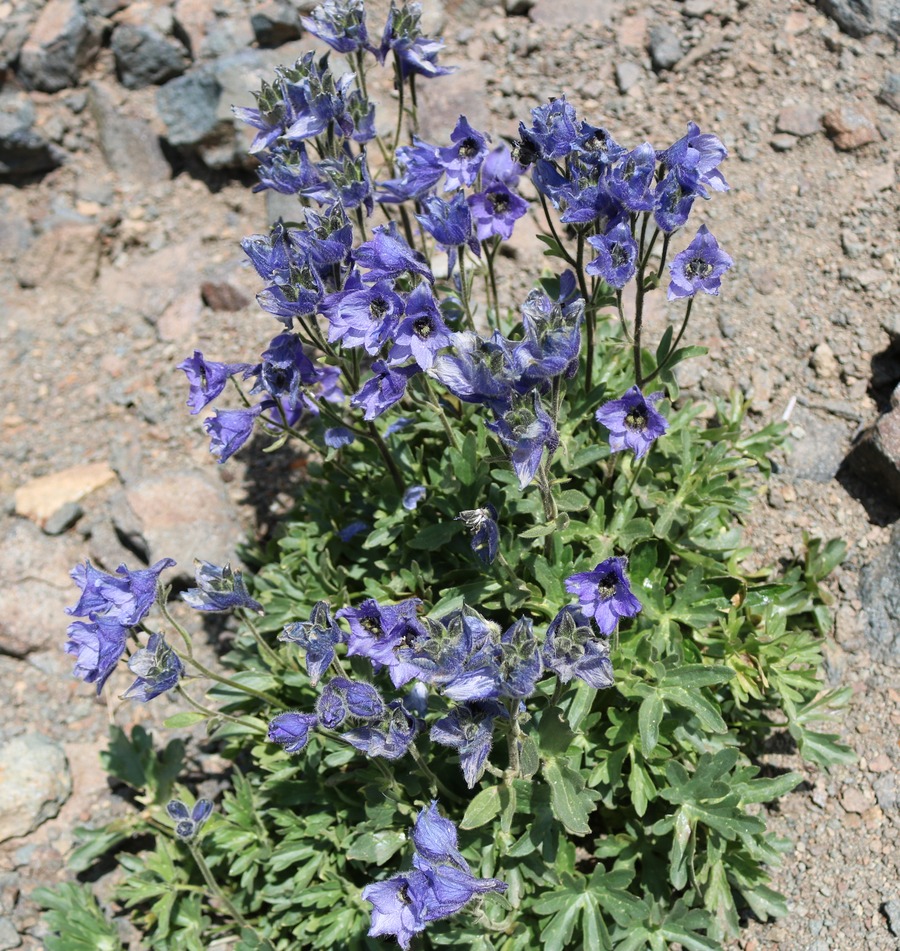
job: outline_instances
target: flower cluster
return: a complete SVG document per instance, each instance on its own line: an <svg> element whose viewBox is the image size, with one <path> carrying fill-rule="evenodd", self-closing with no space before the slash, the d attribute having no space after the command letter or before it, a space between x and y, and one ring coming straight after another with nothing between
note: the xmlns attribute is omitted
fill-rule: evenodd
<svg viewBox="0 0 900 951"><path fill-rule="evenodd" d="M372 905L370 936L394 935L403 949L409 949L412 938L423 930L429 922L448 917L458 912L476 896L492 892L504 892L508 886L500 880L477 878L458 848L458 834L453 823L439 814L435 800L417 816L411 837L415 848L412 870L369 885L362 891L362 898Z"/></svg>

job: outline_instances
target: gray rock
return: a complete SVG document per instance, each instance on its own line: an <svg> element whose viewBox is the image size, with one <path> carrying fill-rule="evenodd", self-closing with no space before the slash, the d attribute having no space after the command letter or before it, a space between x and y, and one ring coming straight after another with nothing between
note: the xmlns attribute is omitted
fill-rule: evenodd
<svg viewBox="0 0 900 951"><path fill-rule="evenodd" d="M643 70L638 64L628 61L617 62L615 69L615 73L616 83L620 93L625 94L640 81L643 75Z"/></svg>
<svg viewBox="0 0 900 951"><path fill-rule="evenodd" d="M537 0L505 0L504 7L507 16L527 16Z"/></svg>
<svg viewBox="0 0 900 951"><path fill-rule="evenodd" d="M31 733L11 740L0 748L0 842L27 835L48 819L54 817L71 793L72 785L68 762L62 747L41 734Z"/></svg>
<svg viewBox="0 0 900 951"><path fill-rule="evenodd" d="M218 564L235 560L235 548L243 534L237 513L219 479L200 470L184 470L146 479L129 486L111 503L113 522L120 535L127 538L131 547L144 552L149 564L165 557L175 558L178 567L167 577L190 581L194 578L193 559L198 558Z"/></svg>
<svg viewBox="0 0 900 951"><path fill-rule="evenodd" d="M158 85L184 73L190 62L187 52L181 42L165 35L149 24L137 25L123 23L115 26L110 43L114 55L120 80L128 89L136 89L151 85Z"/></svg>
<svg viewBox="0 0 900 951"><path fill-rule="evenodd" d="M888 543L861 572L860 599L866 607L867 621L867 634L873 661L900 668L900 523L896 523Z"/></svg>
<svg viewBox="0 0 900 951"><path fill-rule="evenodd" d="M896 808L898 803L897 777L892 771L873 779L872 786L878 804L881 809L887 811Z"/></svg>
<svg viewBox="0 0 900 951"><path fill-rule="evenodd" d="M89 86L89 100L91 112L97 126L102 153L110 169L123 182L137 184L166 181L171 177L171 169L163 154L158 137L146 121L128 114L127 105L118 106L109 90L99 82L91 82Z"/></svg>
<svg viewBox="0 0 900 951"><path fill-rule="evenodd" d="M825 14L833 19L845 34L859 39L876 31L896 36L900 35L900 3L896 0L817 0L816 5Z"/></svg>
<svg viewBox="0 0 900 951"><path fill-rule="evenodd" d="M857 439L847 459L848 468L861 480L884 495L887 502L895 507L900 506L900 409L894 408L883 415Z"/></svg>
<svg viewBox="0 0 900 951"><path fill-rule="evenodd" d="M683 53L680 40L671 28L664 24L657 24L650 29L649 36L649 50L653 69L657 72L672 69L682 57Z"/></svg>
<svg viewBox="0 0 900 951"><path fill-rule="evenodd" d="M896 112L900 112L900 73L888 73L883 84L877 96L878 100L888 106Z"/></svg>
<svg viewBox="0 0 900 951"><path fill-rule="evenodd" d="M775 152L784 152L788 151L794 147L796 143L796 138L792 135L785 133L776 133L770 141L770 145Z"/></svg>
<svg viewBox="0 0 900 951"><path fill-rule="evenodd" d="M298 11L288 3L272 0L256 7L251 17L251 26L259 46L267 48L275 48L300 37L302 33Z"/></svg>
<svg viewBox="0 0 900 951"><path fill-rule="evenodd" d="M882 909L884 913L891 931L896 937L900 937L900 900L896 899L890 899L883 904Z"/></svg>
<svg viewBox="0 0 900 951"><path fill-rule="evenodd" d="M821 111L808 104L798 104L783 108L776 119L776 131L787 133L801 137L813 135L822 131L822 126L820 120Z"/></svg>
<svg viewBox="0 0 900 951"><path fill-rule="evenodd" d="M19 62L19 75L27 86L47 92L53 92L76 84L81 71L94 57L99 50L102 32L99 23L86 15L77 0L49 0L20 51Z"/></svg>
<svg viewBox="0 0 900 951"><path fill-rule="evenodd" d="M843 461L848 441L847 425L833 418L820 416L802 407L798 407L792 417L793 427L791 431L786 466L793 477L823 483L831 481L837 473Z"/></svg>
<svg viewBox="0 0 900 951"><path fill-rule="evenodd" d="M61 153L33 129L35 115L33 106L26 96L18 94L5 94L0 97L0 177L19 177L45 172L61 164Z"/></svg>
<svg viewBox="0 0 900 951"><path fill-rule="evenodd" d="M561 27L567 25L578 25L582 27L590 23L600 23L610 25L617 10L618 4L607 0L569 0L565 3L560 3L555 0L536 0L529 15L534 22L545 24L552 27Z"/></svg>
<svg viewBox="0 0 900 951"><path fill-rule="evenodd" d="M29 34L41 8L41 4L36 0L18 0L9 13L0 20L0 72L11 66L18 58L22 46Z"/></svg>
<svg viewBox="0 0 900 951"><path fill-rule="evenodd" d="M53 536L62 534L76 523L85 514L82 506L75 502L67 502L48 518L42 528L46 535Z"/></svg>
<svg viewBox="0 0 900 951"><path fill-rule="evenodd" d="M216 116L222 90L221 86L210 68L202 67L168 82L157 91L157 106L159 114L166 126L168 140L173 146L190 149L195 148L205 142L221 138L223 134L230 132L231 122L224 123Z"/></svg>
<svg viewBox="0 0 900 951"><path fill-rule="evenodd" d="M9 917L0 917L0 951L7 951L21 946L22 940L13 922Z"/></svg>
<svg viewBox="0 0 900 951"><path fill-rule="evenodd" d="M686 17L693 18L702 18L715 10L716 4L715 0L685 0L682 7L682 12Z"/></svg>

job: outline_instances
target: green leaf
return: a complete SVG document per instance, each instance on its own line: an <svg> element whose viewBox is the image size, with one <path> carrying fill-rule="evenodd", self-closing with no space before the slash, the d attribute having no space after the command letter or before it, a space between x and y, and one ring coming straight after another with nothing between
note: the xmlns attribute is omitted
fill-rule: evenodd
<svg viewBox="0 0 900 951"><path fill-rule="evenodd" d="M460 523L452 521L429 525L418 532L407 544L409 548L432 551L440 549L462 530Z"/></svg>
<svg viewBox="0 0 900 951"><path fill-rule="evenodd" d="M346 854L348 858L380 866L386 862L399 850L405 845L407 838L405 832L392 830L378 830L380 831L366 833L355 840L348 849Z"/></svg>
<svg viewBox="0 0 900 951"><path fill-rule="evenodd" d="M540 753L545 758L566 753L575 735L564 720L563 711L558 707L549 707L542 712L538 727L538 731L540 742Z"/></svg>
<svg viewBox="0 0 900 951"><path fill-rule="evenodd" d="M47 910L44 919L50 930L57 933L43 937L43 947L49 951L122 951L123 946L112 923L107 920L89 886L71 883L63 883L51 888L39 888L32 893L31 898Z"/></svg>
<svg viewBox="0 0 900 951"><path fill-rule="evenodd" d="M587 835L591 831L588 819L594 808L593 803L600 798L600 794L585 787L585 781L579 772L553 759L543 765L543 774L550 787L551 797L551 807L556 818L574 835Z"/></svg>
<svg viewBox="0 0 900 951"><path fill-rule="evenodd" d="M495 786L483 790L476 795L467 808L460 825L464 829L474 829L486 824L498 815L502 806L499 787Z"/></svg>
<svg viewBox="0 0 900 951"><path fill-rule="evenodd" d="M570 512L575 512L582 511L589 508L591 504L591 500L582 492L576 489L567 489L560 492L556 497L556 501L558 506L561 511Z"/></svg>
<svg viewBox="0 0 900 951"><path fill-rule="evenodd" d="M727 734L728 729L719 711L714 704L699 692L691 692L679 686L670 686L664 683L659 686L659 691L665 700L687 709L694 713L704 729L717 734Z"/></svg>
<svg viewBox="0 0 900 951"><path fill-rule="evenodd" d="M174 729L189 727L207 719L207 715L198 711L183 711L168 718L164 721L165 728Z"/></svg>
<svg viewBox="0 0 900 951"><path fill-rule="evenodd" d="M540 760L537 745L532 737L529 735L523 739L520 755L520 772L523 778L528 779L535 775L540 767Z"/></svg>
<svg viewBox="0 0 900 951"><path fill-rule="evenodd" d="M659 740L659 728L664 712L664 704L658 693L654 692L645 698L641 704L638 717L642 749L645 756L649 755L657 745Z"/></svg>
<svg viewBox="0 0 900 951"><path fill-rule="evenodd" d="M722 665L687 664L667 671L660 684L681 687L691 689L720 684L728 681L735 676L735 672L732 668Z"/></svg>

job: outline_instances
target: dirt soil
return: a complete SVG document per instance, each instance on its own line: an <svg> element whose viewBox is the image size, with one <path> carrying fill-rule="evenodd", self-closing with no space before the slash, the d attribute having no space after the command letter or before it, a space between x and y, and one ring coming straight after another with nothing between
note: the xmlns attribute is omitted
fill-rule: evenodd
<svg viewBox="0 0 900 951"><path fill-rule="evenodd" d="M888 544L896 512L882 486L841 466L854 437L888 408L894 354L888 329L897 326L898 114L881 91L897 67L895 44L882 33L854 40L811 4L797 0L659 0L649 3L539 0L524 17L475 2L424 3L448 45L440 61L461 69L424 89L423 138L443 144L460 112L495 137L513 135L530 108L564 92L580 114L632 147L646 139L661 148L683 134L690 119L722 138L731 154L723 169L732 189L695 210L693 228L704 220L736 262L718 297L697 301L690 342L709 346L710 355L682 370L681 382L690 395L724 394L737 387L751 402L751 422L789 419L793 451L783 454L746 527L760 565L799 555L803 533L846 540L850 554L831 579L838 623L825 645L828 682L852 686L854 700L833 728L857 752L857 763L827 772L803 763L787 743L766 754L768 763L801 771L806 782L769 811L771 831L794 842L772 884L788 898L789 915L776 923L749 921L738 946L746 951L879 951L900 947L900 744L900 668L872 651L859 574ZM32 95L40 126L66 149L65 163L41 178L0 185L0 426L4 462L0 475L0 666L6 695L0 713L0 743L45 735L66 753L73 786L58 815L0 845L0 939L0 947L41 948L42 927L31 890L64 879L74 828L123 808L97 761L110 723L157 725L175 710L164 697L145 707L116 700L129 681L117 674L100 697L71 675L62 607L76 600L66 569L88 556L105 567L136 563L128 524L148 483L163 486L161 501L148 503L141 545L156 559L163 539L186 540L168 506L187 505L202 536L216 531L227 554L244 537L266 534L303 475L287 454L269 458L245 451L222 467L209 455L199 418L187 414L185 378L174 366L196 349L219 361L252 360L278 328L253 302L257 280L241 259L240 237L264 231L278 204L250 191L251 180L177 161L172 176L147 184L110 168L99 147L96 119L82 97L89 80L116 83L108 48L71 89ZM64 532L46 535L18 492L36 479L90 462L112 472L102 488L75 500L84 513ZM521 225L503 264L506 291L520 301L544 264L538 244ZM653 71L647 46L663 25L681 41L681 57L670 70ZM861 116L862 137L849 143L825 133L821 117L838 110ZM127 108L154 121L153 88L127 94ZM248 16L241 0L218 2L218 22ZM660 333L669 317L663 301L650 314L651 333ZM211 755L199 750L195 765L209 766Z"/></svg>

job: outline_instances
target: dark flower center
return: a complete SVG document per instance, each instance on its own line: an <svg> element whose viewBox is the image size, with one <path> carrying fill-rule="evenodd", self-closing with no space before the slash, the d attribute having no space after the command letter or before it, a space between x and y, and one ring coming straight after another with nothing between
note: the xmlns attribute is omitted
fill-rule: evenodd
<svg viewBox="0 0 900 951"><path fill-rule="evenodd" d="M647 427L648 419L646 407L642 404L633 408L625 417L624 422L629 429L640 432L644 431Z"/></svg>
<svg viewBox="0 0 900 951"><path fill-rule="evenodd" d="M379 635L383 633L381 624L378 618L370 616L366 616L359 618L360 625L369 633L373 635Z"/></svg>
<svg viewBox="0 0 900 951"><path fill-rule="evenodd" d="M627 253L620 243L614 243L610 248L610 255L614 266L619 267L627 263L628 259Z"/></svg>
<svg viewBox="0 0 900 951"><path fill-rule="evenodd" d="M373 320L380 320L389 311L389 306L386 300L382 297L378 297L371 301L369 308L370 315Z"/></svg>
<svg viewBox="0 0 900 951"><path fill-rule="evenodd" d="M631 179L634 175L636 170L636 164L634 159L629 159L626 163L623 170L623 177L627 180Z"/></svg>
<svg viewBox="0 0 900 951"><path fill-rule="evenodd" d="M494 215L501 215L507 211L509 207L509 196L502 193L495 193L487 196L487 203Z"/></svg>
<svg viewBox="0 0 900 951"><path fill-rule="evenodd" d="M473 158L478 152L478 142L472 137L467 137L459 144L458 153L462 158Z"/></svg>
<svg viewBox="0 0 900 951"><path fill-rule="evenodd" d="M685 276L691 279L697 278L701 279L707 277L714 270L711 264L700 257L694 257L684 267Z"/></svg>
<svg viewBox="0 0 900 951"><path fill-rule="evenodd" d="M612 598L616 590L617 579L615 573L606 573L598 582L598 592L601 598L605 600Z"/></svg>
<svg viewBox="0 0 900 951"><path fill-rule="evenodd" d="M609 150L605 135L601 130L597 130L590 135L583 143L583 147L586 151L604 156L608 155Z"/></svg>
<svg viewBox="0 0 900 951"><path fill-rule="evenodd" d="M434 330L431 318L427 317L421 317L414 320L413 327L415 333L420 339L425 340L429 338Z"/></svg>

